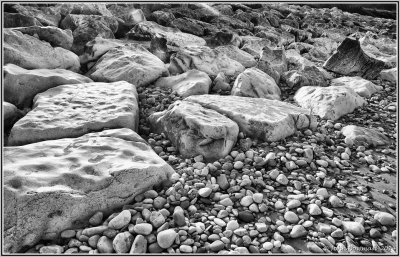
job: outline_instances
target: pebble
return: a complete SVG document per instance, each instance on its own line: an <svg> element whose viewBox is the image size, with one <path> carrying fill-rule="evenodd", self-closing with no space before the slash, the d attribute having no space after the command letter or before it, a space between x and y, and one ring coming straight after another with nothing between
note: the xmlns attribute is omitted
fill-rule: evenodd
<svg viewBox="0 0 400 257"><path fill-rule="evenodd" d="M320 188L316 191L316 195L321 196L325 199L329 197L329 194L326 188Z"/></svg>
<svg viewBox="0 0 400 257"><path fill-rule="evenodd" d="M226 199L222 199L219 203L224 206L233 206L233 201L229 198L224 198Z"/></svg>
<svg viewBox="0 0 400 257"><path fill-rule="evenodd" d="M184 213L184 211L180 206L176 206L174 210L173 217L175 224L177 224L179 226L185 226L186 224Z"/></svg>
<svg viewBox="0 0 400 257"><path fill-rule="evenodd" d="M344 204L342 200L338 197L335 195L333 195L329 197L329 201L328 199L330 205L334 208L340 208L344 206Z"/></svg>
<svg viewBox="0 0 400 257"><path fill-rule="evenodd" d="M321 215L322 213L322 212L319 206L315 204L309 204L308 207L308 211L310 215L314 216Z"/></svg>
<svg viewBox="0 0 400 257"><path fill-rule="evenodd" d="M353 221L343 221L342 224L344 231L347 231L355 236L360 236L364 234L365 232L364 226L361 223Z"/></svg>
<svg viewBox="0 0 400 257"><path fill-rule="evenodd" d="M172 246L175 241L177 234L173 229L168 229L163 231L162 231L157 234L157 242L160 247L164 249L166 249Z"/></svg>
<svg viewBox="0 0 400 257"><path fill-rule="evenodd" d="M151 224L147 223L139 223L141 224L136 224L133 229L136 234L143 235L147 235L151 234L152 230L153 230L153 226Z"/></svg>
<svg viewBox="0 0 400 257"><path fill-rule="evenodd" d="M60 237L66 239L75 237L76 233L76 231L74 230L67 230L63 231L60 235Z"/></svg>
<svg viewBox="0 0 400 257"><path fill-rule="evenodd" d="M374 215L374 219L378 221L381 225L388 226L394 226L395 224L396 219L392 214L385 212L379 212Z"/></svg>
<svg viewBox="0 0 400 257"><path fill-rule="evenodd" d="M100 237L97 243L97 249L99 252L100 253L113 253L114 251L113 244L112 240L105 236L101 236L103 237Z"/></svg>
<svg viewBox="0 0 400 257"><path fill-rule="evenodd" d="M253 202L253 197L251 196L245 196L241 199L240 204L245 207L246 207L250 206Z"/></svg>
<svg viewBox="0 0 400 257"><path fill-rule="evenodd" d="M290 233L291 238L297 238L305 236L308 234L307 230L303 227L305 226L299 225L294 225Z"/></svg>
<svg viewBox="0 0 400 257"><path fill-rule="evenodd" d="M212 252L217 252L225 248L225 244L220 240L216 240L218 241L213 241L215 242L211 243L209 247Z"/></svg>
<svg viewBox="0 0 400 257"><path fill-rule="evenodd" d="M280 249L282 252L283 253L288 253L297 254L297 252L292 246L285 244L281 244Z"/></svg>
<svg viewBox="0 0 400 257"><path fill-rule="evenodd" d="M291 199L293 200L288 201L286 206L287 206L288 209L291 209L296 208L301 206L301 202L300 201L296 199Z"/></svg>
<svg viewBox="0 0 400 257"><path fill-rule="evenodd" d="M261 193L257 193L253 194L253 201L256 203L262 203L263 199L263 194Z"/></svg>
<svg viewBox="0 0 400 257"><path fill-rule="evenodd" d="M291 211L287 211L284 215L285 220L288 221L288 222L293 224L298 222L299 220L299 219L296 213L295 213Z"/></svg>
<svg viewBox="0 0 400 257"><path fill-rule="evenodd" d="M128 231L122 233L118 233L115 237L113 241L113 247L116 253L128 253L131 248L134 238Z"/></svg>
<svg viewBox="0 0 400 257"><path fill-rule="evenodd" d="M239 228L239 225L237 221L235 220L231 220L227 223L226 228L227 230L231 230L233 231Z"/></svg>
<svg viewBox="0 0 400 257"><path fill-rule="evenodd" d="M148 243L146 237L145 237L142 235L137 235L134 240L132 244L131 248L129 252L131 254L142 254L147 252L147 245Z"/></svg>
<svg viewBox="0 0 400 257"><path fill-rule="evenodd" d="M212 189L207 187L199 189L198 194L202 197L206 197L210 196L211 192L212 194Z"/></svg>
<svg viewBox="0 0 400 257"><path fill-rule="evenodd" d="M313 242L308 242L307 245L307 249L312 253L325 253L320 247Z"/></svg>
<svg viewBox="0 0 400 257"><path fill-rule="evenodd" d="M335 238L342 238L344 235L343 231L339 228L337 229L331 233L331 236Z"/></svg>
<svg viewBox="0 0 400 257"><path fill-rule="evenodd" d="M179 248L180 252L185 253L192 253L192 247L188 245L181 245Z"/></svg>
<svg viewBox="0 0 400 257"><path fill-rule="evenodd" d="M163 214L162 216L162 213L157 211L153 211L150 216L149 220L153 227L157 228L164 224L165 222L165 218Z"/></svg>
<svg viewBox="0 0 400 257"><path fill-rule="evenodd" d="M109 224L108 222L108 227L112 229L120 229L129 224L129 223L131 219L131 212L128 210L123 210L122 212L117 215L117 216L110 220Z"/></svg>
<svg viewBox="0 0 400 257"><path fill-rule="evenodd" d="M287 177L283 174L280 174L276 179L277 182L283 185L287 185L289 181L288 181Z"/></svg>
<svg viewBox="0 0 400 257"><path fill-rule="evenodd" d="M91 226L96 226L101 224L103 219L103 213L99 211L100 212L96 212L89 220L89 224L93 225Z"/></svg>
<svg viewBox="0 0 400 257"><path fill-rule="evenodd" d="M51 245L47 246L44 246L40 248L39 253L42 254L60 254L64 252L64 248L62 246L56 245Z"/></svg>
<svg viewBox="0 0 400 257"><path fill-rule="evenodd" d="M244 222L245 222L249 223L254 221L255 219L255 218L252 213L253 212L247 211L242 211L238 213L238 219Z"/></svg>

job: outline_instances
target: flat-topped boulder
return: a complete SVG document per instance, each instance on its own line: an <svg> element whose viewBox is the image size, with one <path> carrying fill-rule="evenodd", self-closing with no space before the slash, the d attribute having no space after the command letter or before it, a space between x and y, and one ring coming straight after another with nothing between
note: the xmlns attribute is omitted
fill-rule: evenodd
<svg viewBox="0 0 400 257"><path fill-rule="evenodd" d="M224 157L229 154L236 142L239 131L238 125L233 121L221 114L213 110L205 108L196 103L187 101L177 101L169 107L169 109L162 112L158 112L151 115L149 119L152 128L158 133L164 132L172 142L179 150L180 154L185 157L193 157L198 155L202 155L208 160L216 160Z"/></svg>
<svg viewBox="0 0 400 257"><path fill-rule="evenodd" d="M274 100L280 100L280 96L281 92L280 89L273 78L264 72L257 68L253 67L247 69L242 73L238 75L234 83L233 87L231 91L231 95L238 96L260 98L264 98Z"/></svg>
<svg viewBox="0 0 400 257"><path fill-rule="evenodd" d="M341 131L342 133L346 138L346 140L351 140L356 146L363 145L376 147L377 146L381 146L389 144L390 142L389 138L380 132L375 129L367 128L354 125L348 125L344 127L343 127Z"/></svg>
<svg viewBox="0 0 400 257"><path fill-rule="evenodd" d="M382 61L373 58L366 54L362 49L358 40L353 38L348 37L342 42L332 56L324 63L323 67L326 69L342 75L355 76L360 76L366 79L375 79L379 74L385 67L385 63Z"/></svg>
<svg viewBox="0 0 400 257"><path fill-rule="evenodd" d="M342 116L346 114L351 113L357 108L366 104L366 101L360 96L352 89L348 87L343 86L319 87L305 86L307 87L302 87L295 93L294 100L302 107L309 110L323 119L336 120Z"/></svg>
<svg viewBox="0 0 400 257"><path fill-rule="evenodd" d="M194 45L202 46L206 45L206 41L202 38L194 35L182 32L178 28L165 27L156 23L152 21L144 21L137 24L126 34L128 38L140 40L150 40L157 35L157 36L161 36L167 39L167 44L174 46L181 47L185 46Z"/></svg>
<svg viewBox="0 0 400 257"><path fill-rule="evenodd" d="M55 87L37 95L33 101L33 109L25 116L16 123L12 129L9 138L9 145L22 145L47 140L58 139L68 137L77 137L93 131L99 131L104 129L121 128L129 128L133 130L137 130L139 117L138 102L138 97L135 86L125 81L110 83L89 83L66 85Z"/></svg>
<svg viewBox="0 0 400 257"><path fill-rule="evenodd" d="M212 82L208 75L204 72L196 70L190 70L186 72L179 75L167 77L162 77L157 80L155 84L156 87L171 89L177 92L177 94L183 97L186 97L191 95L195 95L208 94Z"/></svg>
<svg viewBox="0 0 400 257"><path fill-rule="evenodd" d="M206 46L189 46L180 48L179 51L171 56L169 70L171 74L179 74L187 71L191 69L196 69L204 72L209 75L216 76L219 72L223 72L225 75L232 76L236 76L245 70L245 67L240 63L230 58L225 54L219 51L210 48Z"/></svg>
<svg viewBox="0 0 400 257"><path fill-rule="evenodd" d="M146 86L155 81L162 76L168 75L168 71L163 62L157 57L151 53L144 47L138 44L130 44L117 47L111 49L99 59L95 65L90 69L87 75L95 81L108 82L112 82L124 80L138 86Z"/></svg>
<svg viewBox="0 0 400 257"><path fill-rule="evenodd" d="M108 214L115 209L131 202L137 194L141 193L156 185L168 180L174 171L165 161L160 158L142 138L133 131L125 128L92 133L76 138L67 138L40 142L23 146L11 147L4 147L3 171L4 203L4 249L8 252L17 252L25 246L34 246L40 239L49 240L54 240L59 238L61 232L67 229L81 228L97 210Z"/></svg>
<svg viewBox="0 0 400 257"><path fill-rule="evenodd" d="M370 81L357 76L355 77L349 77L345 76L345 77L336 78L331 80L331 86L344 86L348 87L352 89L358 94L363 97L368 98L370 98L372 94L382 90L384 88L383 87L376 85Z"/></svg>
<svg viewBox="0 0 400 257"><path fill-rule="evenodd" d="M76 84L93 82L91 79L77 73L63 69L38 69L28 70L13 64L8 64L3 67L4 81L3 79L4 95L4 100L12 103L21 109L32 107L32 101L36 94L43 92L53 87L66 84Z"/></svg>
<svg viewBox="0 0 400 257"><path fill-rule="evenodd" d="M3 33L4 39L3 52L4 64L11 63L26 69L55 69L57 68L75 71L79 71L80 65L78 56L70 51L60 47L53 48L50 43L42 41L37 38L12 29L4 29Z"/></svg>
<svg viewBox="0 0 400 257"><path fill-rule="evenodd" d="M264 141L277 141L293 134L298 129L302 129L315 126L316 118L310 114L308 110L300 108L291 104L279 101L260 98L253 98L234 96L203 95L191 96L185 99L185 101L194 102L199 104L206 108L214 110L226 116L237 123L239 127L247 136L260 139Z"/></svg>

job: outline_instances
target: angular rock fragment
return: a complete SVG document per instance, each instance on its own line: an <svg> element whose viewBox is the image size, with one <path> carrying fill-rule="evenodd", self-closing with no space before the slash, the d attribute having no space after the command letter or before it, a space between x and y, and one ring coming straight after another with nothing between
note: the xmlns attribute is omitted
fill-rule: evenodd
<svg viewBox="0 0 400 257"><path fill-rule="evenodd" d="M26 69L54 69L58 68L62 69L66 69L74 71L78 71L80 67L79 57L72 52L60 47L53 48L49 43L40 40L32 36L24 34L22 32L11 29L4 29L3 32L4 40L3 51L4 62L5 64L10 63L14 64Z"/></svg>
<svg viewBox="0 0 400 257"><path fill-rule="evenodd" d="M124 81L110 83L89 83L57 86L37 95L33 101L33 109L23 118L18 121L11 130L9 141L9 145L19 145L67 137L78 137L92 131L98 131L103 129L118 128L129 128L136 131L138 124L138 109L137 94L135 86Z"/></svg>
<svg viewBox="0 0 400 257"><path fill-rule="evenodd" d="M212 90L213 92L224 91L229 91L231 90L231 86L230 86L228 78L227 78L223 72L219 72L221 73L218 73L213 82Z"/></svg>
<svg viewBox="0 0 400 257"><path fill-rule="evenodd" d="M203 155L207 160L214 160L225 157L229 153L236 142L239 131L237 124L216 111L204 108L200 105L192 102L182 101L178 101L173 104L165 111L152 114L149 118L152 128L159 133L164 132L167 136L178 149L181 155L185 157L191 157L199 155Z"/></svg>
<svg viewBox="0 0 400 257"><path fill-rule="evenodd" d="M206 108L214 110L226 116L237 123L239 127L247 136L260 139L264 141L277 141L293 134L298 129L313 127L316 121L315 117L311 115L309 111L295 106L291 104L279 101L260 98L253 98L233 96L206 95L190 96L183 101L195 102Z"/></svg>
<svg viewBox="0 0 400 257"><path fill-rule="evenodd" d="M317 115L323 119L336 120L342 116L346 114L351 113L357 108L365 104L367 102L352 89L344 86L328 87L317 87L305 86L307 87L302 87L295 93L294 99L302 108L309 109L313 113Z"/></svg>
<svg viewBox="0 0 400 257"><path fill-rule="evenodd" d="M230 95L238 96L260 98L264 98L274 100L280 100L280 96L281 92L280 89L272 77L257 68L253 67L253 68L246 69L243 73L239 74L236 79Z"/></svg>
<svg viewBox="0 0 400 257"><path fill-rule="evenodd" d="M194 70L190 70L186 72L179 75L168 77L163 77L158 79L155 84L156 87L173 89L172 90L177 92L177 94L183 97L186 97L191 95L195 95L208 94L212 82L208 75L202 71Z"/></svg>
<svg viewBox="0 0 400 257"><path fill-rule="evenodd" d="M139 40L144 40L142 39L150 40L157 35L159 35L167 39L167 44L174 46L181 47L191 45L197 45L202 46L206 44L205 40L197 36L186 33L181 32L179 29L167 27L162 26L154 22L150 21L144 21L135 25L133 29L127 33L127 37L132 39Z"/></svg>
<svg viewBox="0 0 400 257"><path fill-rule="evenodd" d="M348 87L352 89L358 94L363 97L368 98L370 98L372 94L373 94L384 89L380 86L378 86L367 80L360 77L342 77L331 80L331 86L343 86Z"/></svg>
<svg viewBox="0 0 400 257"><path fill-rule="evenodd" d="M359 126L352 125L348 125L344 127L341 129L342 133L346 138L346 139L350 139L355 145L362 145L373 146L373 147L385 145L389 144L390 142L389 138L380 132L374 129L361 127Z"/></svg>
<svg viewBox="0 0 400 257"><path fill-rule="evenodd" d="M267 46L262 49L259 61L258 62L256 67L269 75L274 78L275 82L279 84L280 77L282 73L287 71L287 63L285 54L285 50L283 48L279 49L272 49Z"/></svg>
<svg viewBox="0 0 400 257"><path fill-rule="evenodd" d="M150 47L150 52L156 56L165 63L168 63L170 58L170 55L168 51L167 43L167 39L163 38L165 37L158 36L154 36L151 40Z"/></svg>
<svg viewBox="0 0 400 257"><path fill-rule="evenodd" d="M4 100L12 103L21 109L32 107L32 102L35 95L53 87L66 84L75 84L92 82L91 79L77 73L68 70L60 69L41 69L27 70L16 65L12 64L8 64L3 67L4 78L3 82L4 92Z"/></svg>
<svg viewBox="0 0 400 257"><path fill-rule="evenodd" d="M171 74L179 74L187 71L191 69L196 69L204 72L209 75L216 76L219 72L223 72L225 75L232 76L236 76L240 73L244 71L244 66L238 62L229 58L229 57L224 54L220 52L205 46L190 46L188 47L183 47L176 53L171 56L169 70Z"/></svg>
<svg viewBox="0 0 400 257"><path fill-rule="evenodd" d="M47 141L21 146L4 148L3 178L4 188L4 249L8 252L16 252L28 245L32 246L40 240L56 240L61 232L85 221L98 211L108 211L119 208L133 200L135 196L149 188L169 179L174 172L172 168L159 157L143 139L132 130L124 128L92 133L76 138L68 138Z"/></svg>
<svg viewBox="0 0 400 257"><path fill-rule="evenodd" d="M397 72L398 74L397 69L399 68L394 68L390 69L382 70L380 73L380 77L384 80L391 82L396 83L398 77Z"/></svg>
<svg viewBox="0 0 400 257"><path fill-rule="evenodd" d="M168 73L167 69L162 61L139 44L130 44L111 49L99 59L95 65L90 69L87 75L95 81L111 82L124 80L138 86L145 86L153 82L163 75L167 75Z"/></svg>
<svg viewBox="0 0 400 257"><path fill-rule="evenodd" d="M58 27L59 23L61 19L61 15L59 11L55 7L51 6L49 7L45 6L25 5L20 4L16 4L12 7L17 13L30 17L35 17L40 23L44 26L51 26Z"/></svg>
<svg viewBox="0 0 400 257"><path fill-rule="evenodd" d="M323 67L326 69L342 75L355 76L360 76L366 79L375 79L379 74L385 67L385 63L382 61L373 58L369 56L361 49L360 42L356 39L350 38L348 37L341 43L334 54L324 63Z"/></svg>
<svg viewBox="0 0 400 257"><path fill-rule="evenodd" d="M256 66L257 63L253 56L233 45L227 45L225 46L220 46L215 48L216 51L226 54L228 57L240 63L246 68L252 67Z"/></svg>

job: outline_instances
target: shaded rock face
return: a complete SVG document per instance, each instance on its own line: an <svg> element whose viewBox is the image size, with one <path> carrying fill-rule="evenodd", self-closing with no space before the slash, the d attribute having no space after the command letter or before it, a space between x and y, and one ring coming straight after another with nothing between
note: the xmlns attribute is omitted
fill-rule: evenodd
<svg viewBox="0 0 400 257"><path fill-rule="evenodd" d="M370 98L372 94L382 90L383 88L374 84L371 82L360 77L342 77L331 80L331 86L344 86L348 87L352 89L358 94L363 97L368 98Z"/></svg>
<svg viewBox="0 0 400 257"><path fill-rule="evenodd" d="M239 47L240 46L242 41L238 34L228 30L222 30L215 33L215 34L210 41L211 45L217 46L226 45L231 45Z"/></svg>
<svg viewBox="0 0 400 257"><path fill-rule="evenodd" d="M241 50L245 51L250 54L258 58L262 52L262 51L265 47L269 47L273 48L277 46L277 45L266 38L262 38L253 36L241 36L242 44Z"/></svg>
<svg viewBox="0 0 400 257"><path fill-rule="evenodd" d="M240 63L246 68L252 67L256 66L257 63L253 56L235 46L231 45L228 45L224 46L220 46L215 48L216 51L226 54L228 57Z"/></svg>
<svg viewBox="0 0 400 257"><path fill-rule="evenodd" d="M376 78L379 74L385 67L385 63L382 61L373 58L364 53L364 52L361 48L360 43L358 40L350 38L346 38L339 46L334 54L324 63L323 67L326 69L342 75L355 76L360 76L366 79L372 79Z"/></svg>
<svg viewBox="0 0 400 257"><path fill-rule="evenodd" d="M159 35L167 39L167 44L180 47L191 45L197 45L201 46L206 44L205 40L201 38L194 35L181 32L179 29L167 27L162 26L154 22L150 21L144 21L137 24L131 31L127 33L127 37L132 39L139 40L151 40L154 36Z"/></svg>
<svg viewBox="0 0 400 257"><path fill-rule="evenodd" d="M41 69L27 70L13 64L8 64L3 67L4 78L3 82L4 90L4 100L12 103L21 109L32 107L32 102L35 95L53 87L66 84L76 84L93 82L92 80L82 75L67 70L59 69Z"/></svg>
<svg viewBox="0 0 400 257"><path fill-rule="evenodd" d="M262 71L258 69L253 67L245 70L244 72L238 75L234 83L231 93L231 95L238 96L260 98L264 98L274 100L280 100L280 96L281 92L280 89L272 77Z"/></svg>
<svg viewBox="0 0 400 257"><path fill-rule="evenodd" d="M179 96L186 97L191 95L195 95L208 94L212 82L208 75L204 72L196 70L191 70L176 76L168 77L163 77L157 80L155 84L156 87L166 88L170 88L174 91L176 91Z"/></svg>
<svg viewBox="0 0 400 257"><path fill-rule="evenodd" d="M4 197L5 201L4 210L4 249L9 252L16 252L26 245L32 246L41 239L48 240L55 240L63 230L79 226L98 211L106 211L123 206L132 200L138 194L153 186L168 180L173 173L173 169L159 157L143 139L133 131L129 129L114 129L101 132L87 134L81 137L52 140L16 147L5 147L4 152Z"/></svg>
<svg viewBox="0 0 400 257"><path fill-rule="evenodd" d="M111 82L124 80L133 84L136 86L146 86L159 78L168 74L167 69L162 61L139 44L131 44L113 48L103 55L89 71L87 75L95 81Z"/></svg>
<svg viewBox="0 0 400 257"><path fill-rule="evenodd" d="M82 55L79 56L81 65L86 64L90 62L94 62L98 60L101 56L108 52L111 49L119 46L123 46L128 43L127 42L122 40L116 39L105 39L101 37L96 37L96 38L86 43L83 51Z"/></svg>
<svg viewBox="0 0 400 257"><path fill-rule="evenodd" d="M35 19L39 21L43 26L53 26L58 27L59 24L61 19L61 15L57 8L53 7L37 7L26 5L16 4L12 6L12 8L16 12L23 15L31 17L35 17Z"/></svg>
<svg viewBox="0 0 400 257"><path fill-rule="evenodd" d="M281 101L258 98L253 98L233 96L204 95L198 96L191 96L185 99L185 101L194 102L199 104L206 108L214 110L226 116L237 123L240 129L250 137L260 139L264 141L277 141L293 134L298 129L306 128L315 125L316 119L313 115L309 115L309 111Z"/></svg>
<svg viewBox="0 0 400 257"><path fill-rule="evenodd" d="M3 110L4 129L7 130L11 128L17 120L23 116L21 112L21 111L18 110L17 107L12 104L8 102L2 102Z"/></svg>
<svg viewBox="0 0 400 257"><path fill-rule="evenodd" d="M65 49L70 50L72 46L73 40L73 38L71 30L63 30L55 27L47 26L49 27L31 26L29 27L24 27L14 28L14 30L16 30L28 35L33 36L36 34L39 38L41 40L45 41L49 43L54 47L61 47Z"/></svg>
<svg viewBox="0 0 400 257"><path fill-rule="evenodd" d="M115 38L114 35L118 28L118 21L114 17L95 15L81 15L69 14L61 21L60 27L64 29L70 29L72 32L74 38L72 48L71 50L75 53L79 55L83 53L84 47L86 43L98 37L107 38Z"/></svg>
<svg viewBox="0 0 400 257"><path fill-rule="evenodd" d="M283 72L287 71L287 63L284 49L272 49L267 46L265 47L264 47L260 55L260 58L258 62L256 67L269 75L274 78L275 82L279 84L280 77Z"/></svg>
<svg viewBox="0 0 400 257"><path fill-rule="evenodd" d="M294 96L294 100L302 107L309 110L323 119L336 120L342 116L346 114L351 113L357 108L366 104L366 101L360 96L352 89L348 87L343 86L325 87L315 87L307 86L299 89Z"/></svg>
<svg viewBox="0 0 400 257"><path fill-rule="evenodd" d="M342 128L342 134L347 138L345 139L349 139L357 146L361 145L377 147L378 146L386 145L390 143L389 138L380 132L373 129L366 128L358 126L353 125L349 125Z"/></svg>
<svg viewBox="0 0 400 257"><path fill-rule="evenodd" d="M78 137L92 131L98 131L107 128L129 128L133 130L137 130L138 124L138 109L137 94L135 86L124 81L112 83L89 83L57 86L37 95L33 101L33 109L25 116L16 123L12 129L9 138L9 145L22 145L47 140L57 139L67 137Z"/></svg>
<svg viewBox="0 0 400 257"><path fill-rule="evenodd" d="M111 12L107 9L105 4L97 3L65 3L57 5L56 4L56 9L63 15L61 16L66 16L70 14L83 15L97 15L108 16L112 16L112 12Z"/></svg>
<svg viewBox="0 0 400 257"><path fill-rule="evenodd" d="M166 39L162 37L156 36L151 39L150 48L150 52L156 56L165 63L168 63L170 59L170 55L168 51L167 43L167 39Z"/></svg>
<svg viewBox="0 0 400 257"><path fill-rule="evenodd" d="M37 26L42 26L42 25L38 20L33 17L17 13L13 13L3 12L4 22L3 24L4 28L22 27Z"/></svg>
<svg viewBox="0 0 400 257"><path fill-rule="evenodd" d="M216 160L225 156L229 153L236 142L239 131L237 124L224 116L213 110L207 109L196 103L184 101L177 101L165 111L152 114L149 118L151 125L155 131L164 132L177 148L184 157L193 157L201 154L208 160Z"/></svg>
<svg viewBox="0 0 400 257"><path fill-rule="evenodd" d="M53 48L49 43L40 40L34 37L12 29L4 29L4 43L3 47L4 61L5 64L10 63L14 64L26 69L54 69L59 68L74 71L78 71L80 67L79 57L73 53L65 49L58 47Z"/></svg>
<svg viewBox="0 0 400 257"><path fill-rule="evenodd" d="M185 72L191 69L196 69L204 72L209 75L216 76L220 72L222 72L229 76L236 76L240 73L244 71L244 66L238 62L231 59L223 53L220 52L205 46L192 46L180 48L178 52L172 55L170 63L169 70L171 74L177 74Z"/></svg>

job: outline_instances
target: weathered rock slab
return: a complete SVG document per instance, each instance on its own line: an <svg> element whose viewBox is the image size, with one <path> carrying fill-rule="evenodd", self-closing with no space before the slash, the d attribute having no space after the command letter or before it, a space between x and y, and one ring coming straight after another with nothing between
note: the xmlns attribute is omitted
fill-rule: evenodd
<svg viewBox="0 0 400 257"><path fill-rule="evenodd" d="M12 129L9 138L9 145L19 145L32 143L47 140L58 139L68 137L77 137L93 131L98 131L103 129L120 128L129 128L133 130L137 129L139 116L138 111L138 98L135 86L125 81L111 83L89 83L66 85L55 87L37 95L33 101L33 109L25 116L16 123Z"/></svg>
<svg viewBox="0 0 400 257"><path fill-rule="evenodd" d="M156 87L173 89L172 90L177 92L177 94L183 97L186 97L191 95L195 95L208 94L212 82L208 75L204 72L196 70L191 70L186 72L179 75L168 77L162 77L157 80L155 84Z"/></svg>
<svg viewBox="0 0 400 257"><path fill-rule="evenodd" d="M219 46L214 49L225 54L230 58L240 63L246 68L252 67L256 66L257 62L256 61L252 55L244 51L233 45L227 45L223 46Z"/></svg>
<svg viewBox="0 0 400 257"><path fill-rule="evenodd" d="M132 201L135 196L151 187L169 179L174 172L172 168L159 157L143 139L132 130L124 128L87 134L78 138L68 138L47 141L21 146L4 148L3 178L4 192L4 250L8 252L16 252L26 245L32 246L41 239L48 240L57 239L61 231L71 228L81 227L96 211L109 212Z"/></svg>
<svg viewBox="0 0 400 257"><path fill-rule="evenodd" d="M383 89L383 87L375 85L375 84L368 80L364 79L360 77L350 77L344 76L346 77L342 77L331 80L331 86L343 86L348 87L352 89L358 94L363 97L368 98L370 98L372 94L373 94Z"/></svg>
<svg viewBox="0 0 400 257"><path fill-rule="evenodd" d="M350 139L355 145L368 145L366 146L372 145L373 147L385 145L389 144L390 142L389 138L380 132L374 129L366 128L358 126L352 125L348 125L344 127L343 127L341 131L342 133L346 138L346 139Z"/></svg>
<svg viewBox="0 0 400 257"><path fill-rule="evenodd" d="M4 64L11 63L26 69L39 69L43 68L48 69L55 69L57 68L75 71L79 71L80 66L79 57L72 52L60 47L53 48L49 43L40 40L32 36L24 34L22 32L11 29L6 29L3 31L4 41L3 50Z"/></svg>
<svg viewBox="0 0 400 257"><path fill-rule="evenodd" d="M355 76L360 76L366 79L375 79L379 74L385 67L385 63L382 61L373 58L366 54L362 49L358 40L351 38L346 38L339 46L334 54L324 63L323 67L326 69L342 75Z"/></svg>
<svg viewBox="0 0 400 257"><path fill-rule="evenodd" d="M365 104L367 102L352 89L344 86L326 87L317 87L305 86L307 87L302 87L295 93L294 100L302 107L309 110L323 119L337 120L342 116L346 114L351 113L357 108Z"/></svg>
<svg viewBox="0 0 400 257"><path fill-rule="evenodd" d="M192 157L202 154L207 160L214 160L225 157L229 153L236 142L239 131L238 125L227 117L213 110L207 109L196 103L187 101L178 101L173 104L165 111L152 114L149 119L153 129L159 133L164 132L173 143L179 150L180 154L186 157Z"/></svg>
<svg viewBox="0 0 400 257"><path fill-rule="evenodd" d="M245 70L244 66L240 63L230 58L225 54L205 46L192 46L180 48L178 52L172 55L170 63L169 70L171 74L179 74L187 71L191 69L196 69L204 72L209 75L216 76L219 72L223 72L225 75L232 76L236 76Z"/></svg>
<svg viewBox="0 0 400 257"><path fill-rule="evenodd" d="M109 82L119 81L123 80L131 83L137 86L146 86L155 81L160 77L169 73L163 62L144 48L144 47L138 44L130 44L124 46L116 47L111 49L99 59L95 65L89 70L88 74L94 81Z"/></svg>
<svg viewBox="0 0 400 257"><path fill-rule="evenodd" d="M21 109L32 107L32 101L36 94L43 92L53 87L66 84L76 84L93 82L91 79L77 73L68 70L60 69L40 69L28 70L13 64L8 64L3 67L4 78L3 82L4 92L4 97L5 101L12 103Z"/></svg>
<svg viewBox="0 0 400 257"><path fill-rule="evenodd" d="M311 115L309 111L281 101L258 98L253 98L234 96L203 95L191 96L185 99L186 101L198 103L206 108L214 110L226 116L237 123L239 127L247 136L260 139L264 141L277 141L291 135L297 130L314 126L316 121L315 117Z"/></svg>
<svg viewBox="0 0 400 257"><path fill-rule="evenodd" d="M274 100L280 100L280 96L281 92L280 89L273 78L259 69L254 67L245 70L244 72L238 75L234 83L231 93L231 95L238 96L260 98L264 98Z"/></svg>

